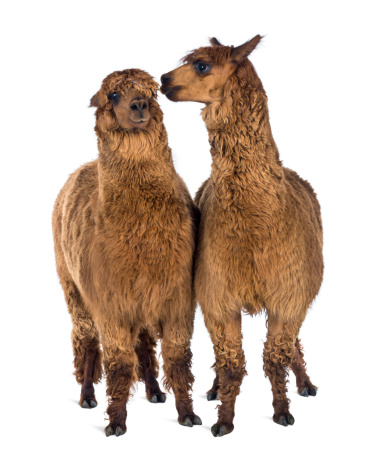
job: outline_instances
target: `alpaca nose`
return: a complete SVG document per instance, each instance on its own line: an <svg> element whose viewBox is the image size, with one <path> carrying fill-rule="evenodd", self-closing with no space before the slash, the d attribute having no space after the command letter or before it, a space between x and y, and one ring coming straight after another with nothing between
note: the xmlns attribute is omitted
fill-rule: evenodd
<svg viewBox="0 0 378 454"><path fill-rule="evenodd" d="M139 114L140 118L143 118L143 115L144 111L148 108L147 101L139 98L134 100L130 103L130 109L135 111L139 111Z"/></svg>
<svg viewBox="0 0 378 454"><path fill-rule="evenodd" d="M161 77L161 83L164 84L168 84L172 79L172 77L167 74L163 74Z"/></svg>

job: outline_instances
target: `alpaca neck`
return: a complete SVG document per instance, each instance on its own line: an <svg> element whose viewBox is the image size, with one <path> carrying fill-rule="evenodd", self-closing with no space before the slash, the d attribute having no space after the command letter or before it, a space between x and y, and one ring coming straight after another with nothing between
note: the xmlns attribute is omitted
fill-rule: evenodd
<svg viewBox="0 0 378 454"><path fill-rule="evenodd" d="M247 215L258 216L259 222L263 219L272 221L272 211L278 211L282 205L282 199L281 195L284 190L283 179L284 178L282 165L279 159L278 151L271 132L266 96L264 92L248 86L243 89L233 92L229 99L217 106L209 106L205 108L203 114L208 130L212 156L212 171L211 178L218 201L224 208Z"/></svg>
<svg viewBox="0 0 378 454"><path fill-rule="evenodd" d="M175 194L174 179L174 170L171 152L168 146L166 132L162 124L159 134L153 136L144 132L135 133L111 132L99 137L99 157L98 161L99 175L99 201L102 207L107 213L124 212L126 207L136 212L158 206L158 200L162 203Z"/></svg>

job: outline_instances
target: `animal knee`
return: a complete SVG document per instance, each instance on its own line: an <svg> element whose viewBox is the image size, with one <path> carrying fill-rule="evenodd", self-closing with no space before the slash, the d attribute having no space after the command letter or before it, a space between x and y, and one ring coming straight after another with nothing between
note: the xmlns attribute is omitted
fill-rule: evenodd
<svg viewBox="0 0 378 454"><path fill-rule="evenodd" d="M266 341L264 345L264 364L270 363L276 365L284 366L288 366L292 363L295 353L296 330L289 328L285 327L283 331L275 335L268 333Z"/></svg>

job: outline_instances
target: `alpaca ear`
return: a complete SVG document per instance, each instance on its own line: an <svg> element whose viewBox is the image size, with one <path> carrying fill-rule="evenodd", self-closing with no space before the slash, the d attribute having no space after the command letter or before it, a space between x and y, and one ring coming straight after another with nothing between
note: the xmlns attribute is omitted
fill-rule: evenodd
<svg viewBox="0 0 378 454"><path fill-rule="evenodd" d="M232 49L231 53L231 57L234 62L238 63L249 56L251 52L255 49L261 40L263 38L259 35L256 35L255 37L243 44L237 47Z"/></svg>
<svg viewBox="0 0 378 454"><path fill-rule="evenodd" d="M98 107L99 105L99 92L98 92L91 98L89 107Z"/></svg>
<svg viewBox="0 0 378 454"><path fill-rule="evenodd" d="M222 46L222 45L218 39L214 37L209 39L211 44L213 47L217 47Z"/></svg>

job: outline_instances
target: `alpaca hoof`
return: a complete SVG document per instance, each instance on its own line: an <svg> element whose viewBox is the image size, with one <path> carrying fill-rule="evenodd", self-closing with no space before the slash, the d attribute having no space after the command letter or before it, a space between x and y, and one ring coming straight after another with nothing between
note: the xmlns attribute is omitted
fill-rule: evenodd
<svg viewBox="0 0 378 454"><path fill-rule="evenodd" d="M202 425L202 421L200 417L196 415L195 415L193 419L193 425Z"/></svg>
<svg viewBox="0 0 378 454"><path fill-rule="evenodd" d="M275 422L280 425L284 426L293 425L295 421L294 417L289 413L288 414L282 415L278 417L273 417L274 422Z"/></svg>
<svg viewBox="0 0 378 454"><path fill-rule="evenodd" d="M115 435L118 437L124 435L126 433L126 429L125 431L119 426L118 425L115 431Z"/></svg>
<svg viewBox="0 0 378 454"><path fill-rule="evenodd" d="M309 395L312 396L316 396L317 394L317 389L315 387L311 387L308 392Z"/></svg>
<svg viewBox="0 0 378 454"><path fill-rule="evenodd" d="M305 397L312 396L316 396L317 394L317 389L313 386L304 385L307 386L299 393L300 395Z"/></svg>
<svg viewBox="0 0 378 454"><path fill-rule="evenodd" d="M295 421L294 417L290 414L287 414L286 417L286 419L289 425L293 425Z"/></svg>
<svg viewBox="0 0 378 454"><path fill-rule="evenodd" d="M180 424L187 427L192 427L193 425L193 423L191 419L189 418L191 417L186 417L183 422L181 422L179 421Z"/></svg>
<svg viewBox="0 0 378 454"><path fill-rule="evenodd" d="M81 407L86 409L95 408L97 406L97 402L96 401L92 399L87 399L89 400L84 399L81 404Z"/></svg>
<svg viewBox="0 0 378 454"><path fill-rule="evenodd" d="M115 429L110 425L108 425L105 429L105 435L108 437L114 435L115 435L118 437L125 434L127 430L123 430L120 426L116 426Z"/></svg>
<svg viewBox="0 0 378 454"><path fill-rule="evenodd" d="M214 424L211 429L212 435L215 437L220 437L230 433L233 431L234 427L233 425L225 426L227 425L222 425Z"/></svg>
<svg viewBox="0 0 378 454"><path fill-rule="evenodd" d="M277 423L278 424L283 426L287 426L288 425L287 422L285 415L281 415L278 420Z"/></svg>
<svg viewBox="0 0 378 454"><path fill-rule="evenodd" d="M154 394L147 400L152 403L164 403L166 400L166 394L164 393L156 393L158 394Z"/></svg>
<svg viewBox="0 0 378 454"><path fill-rule="evenodd" d="M219 397L218 392L209 391L207 394L207 400L210 401L219 399Z"/></svg>
<svg viewBox="0 0 378 454"><path fill-rule="evenodd" d="M179 418L178 420L180 425L186 426L187 427L191 427L194 425L202 425L202 421L200 417L196 415L189 415L191 416L187 416L184 418Z"/></svg>

